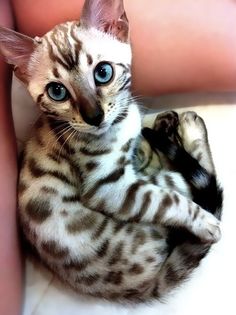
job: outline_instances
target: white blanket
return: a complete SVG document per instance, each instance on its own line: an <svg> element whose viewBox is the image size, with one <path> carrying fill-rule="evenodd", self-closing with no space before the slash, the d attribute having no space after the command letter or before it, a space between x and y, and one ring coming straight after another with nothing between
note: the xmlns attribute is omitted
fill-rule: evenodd
<svg viewBox="0 0 236 315"><path fill-rule="evenodd" d="M150 107L159 111L174 109L178 111L194 110L204 118L209 132L209 138L218 175L224 189L224 207L222 225L222 239L218 244L214 245L209 255L205 258L189 280L169 296L165 303L155 302L147 305L127 306L89 298L78 295L62 284L47 270L38 263L33 263L27 259L26 268L25 297L23 315L89 315L93 314L100 315L194 315L206 315L210 314L219 315L225 314L230 315L236 315L235 291L236 273L236 263L234 226L236 225L236 193L235 189L236 175L236 143L235 139L236 131L236 93L223 93L221 94L207 94L169 95L147 100ZM35 106L21 85L15 82L13 90L13 112L17 137L19 146L24 142L37 115Z"/></svg>

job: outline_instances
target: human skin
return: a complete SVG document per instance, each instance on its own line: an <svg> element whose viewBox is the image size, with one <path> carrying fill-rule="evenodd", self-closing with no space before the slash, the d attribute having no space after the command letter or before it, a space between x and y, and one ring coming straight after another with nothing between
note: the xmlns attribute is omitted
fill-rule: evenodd
<svg viewBox="0 0 236 315"><path fill-rule="evenodd" d="M133 67L133 88L136 94L143 95L155 95L166 93L189 91L225 91L236 90L236 2L232 0L164 0L125 0L125 5L131 28L131 36L134 54ZM17 175L16 160L16 148L10 106L10 73L8 67L0 59L0 201L0 297L0 314L8 315L16 315L20 314L21 300L22 272L17 233L16 220L16 179ZM84 0L42 0L38 1L26 0L12 0L14 14L11 13L10 0L0 0L0 24L9 27L13 28L13 15L16 22L15 28L19 31L32 36L44 34L56 24L68 20L78 20Z"/></svg>

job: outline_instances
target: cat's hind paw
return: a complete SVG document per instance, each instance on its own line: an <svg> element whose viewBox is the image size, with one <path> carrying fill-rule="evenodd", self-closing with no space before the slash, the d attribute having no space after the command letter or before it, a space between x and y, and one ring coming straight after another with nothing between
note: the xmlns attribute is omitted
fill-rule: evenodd
<svg viewBox="0 0 236 315"><path fill-rule="evenodd" d="M153 128L156 131L161 132L168 136L171 136L176 133L179 123L179 117L177 113L173 111L168 111L158 115L155 120Z"/></svg>
<svg viewBox="0 0 236 315"><path fill-rule="evenodd" d="M194 234L198 237L199 237L202 242L207 243L211 243L209 244L215 243L219 241L221 237L220 222L217 218L210 213L206 211L205 210L203 215L202 213L194 222L193 229Z"/></svg>
<svg viewBox="0 0 236 315"><path fill-rule="evenodd" d="M182 140L184 146L187 151L191 150L193 145L199 142L207 142L207 130L203 119L194 112L193 111L189 111L181 114L179 118L179 122L178 132Z"/></svg>

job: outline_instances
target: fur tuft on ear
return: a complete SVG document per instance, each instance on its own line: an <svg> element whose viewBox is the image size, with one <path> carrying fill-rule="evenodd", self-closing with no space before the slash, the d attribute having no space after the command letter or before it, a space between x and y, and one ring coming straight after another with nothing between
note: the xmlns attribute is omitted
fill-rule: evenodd
<svg viewBox="0 0 236 315"><path fill-rule="evenodd" d="M99 30L112 35L122 42L129 42L129 23L124 9L123 0L85 0L85 2L80 20L81 25L87 28L92 27L96 28Z"/></svg>
<svg viewBox="0 0 236 315"><path fill-rule="evenodd" d="M14 31L0 26L0 55L2 55L8 63L14 65L16 74L21 80L25 81L24 75L26 76L27 67L30 57L34 51L35 47L35 41L29 37Z"/></svg>

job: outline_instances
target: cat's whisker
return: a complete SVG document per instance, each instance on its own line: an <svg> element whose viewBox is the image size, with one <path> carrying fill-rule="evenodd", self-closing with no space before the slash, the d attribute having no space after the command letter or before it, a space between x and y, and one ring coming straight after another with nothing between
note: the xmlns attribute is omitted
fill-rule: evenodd
<svg viewBox="0 0 236 315"><path fill-rule="evenodd" d="M71 126L67 126L67 127L60 131L62 133L59 135L60 136L56 138L56 142L57 142L68 132L69 132L72 127Z"/></svg>
<svg viewBox="0 0 236 315"><path fill-rule="evenodd" d="M66 122L62 123L60 125L56 126L55 127L50 129L50 132L49 130L48 135L53 135L53 134L57 135L61 132L63 132L65 128L62 127L68 127L68 123ZM62 128L64 129L61 129Z"/></svg>
<svg viewBox="0 0 236 315"><path fill-rule="evenodd" d="M78 131L76 130L74 130L72 135L71 139L68 140L71 142L76 138L77 135L78 137Z"/></svg>
<svg viewBox="0 0 236 315"><path fill-rule="evenodd" d="M55 128L51 129L48 133L48 135L60 136L58 137L57 137L53 143L50 140L51 137L49 137L49 141L47 143L46 147L47 149L49 145L55 147L60 139L62 137L69 131L71 127L66 124L66 127L61 130L60 130L56 132L55 133ZM58 127L59 129L59 126ZM60 133L62 134L59 134Z"/></svg>
<svg viewBox="0 0 236 315"><path fill-rule="evenodd" d="M68 136L63 143L60 148L59 152L58 156L59 154L59 158L60 156L62 151L64 146L65 146L65 145L69 140L73 134L75 130L70 126L68 127L70 127L69 130L67 130L66 134L68 131L69 135Z"/></svg>

